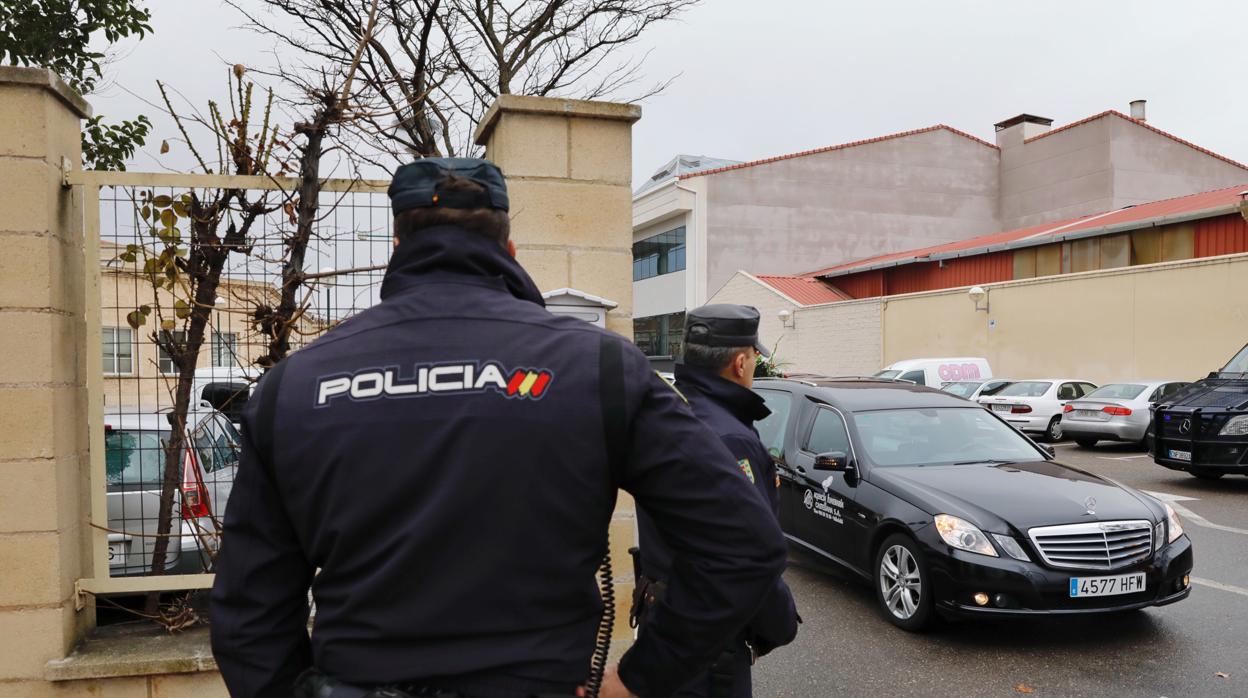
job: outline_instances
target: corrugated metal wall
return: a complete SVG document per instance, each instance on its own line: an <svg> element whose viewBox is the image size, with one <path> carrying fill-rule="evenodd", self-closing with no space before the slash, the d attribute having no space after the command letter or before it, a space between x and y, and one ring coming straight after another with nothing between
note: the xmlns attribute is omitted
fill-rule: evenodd
<svg viewBox="0 0 1248 698"><path fill-rule="evenodd" d="M884 275L884 270L874 270L838 277L830 280L836 287L853 298L866 298L884 295L883 283Z"/></svg>
<svg viewBox="0 0 1248 698"><path fill-rule="evenodd" d="M1196 221L1196 226L1194 250L1196 258L1248 252L1248 222L1239 213Z"/></svg>
<svg viewBox="0 0 1248 698"><path fill-rule="evenodd" d="M833 278L832 283L854 298L863 298L921 292L1011 280L1015 278L1014 252L1006 251L946 260L943 268L936 262L915 263ZM1230 214L1169 227L1145 229L1133 236L1132 246L1140 247L1149 233L1157 237L1157 244L1162 246L1168 232L1181 232L1180 227L1189 231L1187 251L1166 253L1160 246L1153 257L1140 257L1138 248L1130 260L1135 264L1214 256L1248 252L1248 222L1240 214ZM1022 278L1060 273L1057 269L1049 269L1036 269ZM1063 265L1061 273L1088 270L1078 268L1068 269ZM1036 247L1037 253L1052 246ZM1101 259L1092 268L1104 266Z"/></svg>
<svg viewBox="0 0 1248 698"><path fill-rule="evenodd" d="M938 262L917 263L839 277L830 280L840 289L854 298L862 298L936 290L1011 280L1013 276L1013 252L999 252L947 260L942 268Z"/></svg>
<svg viewBox="0 0 1248 698"><path fill-rule="evenodd" d="M1013 252L999 252L982 255L945 260L943 268L938 262L918 263L889 269L886 278L886 288L890 295L927 291L1011 280L1013 276Z"/></svg>

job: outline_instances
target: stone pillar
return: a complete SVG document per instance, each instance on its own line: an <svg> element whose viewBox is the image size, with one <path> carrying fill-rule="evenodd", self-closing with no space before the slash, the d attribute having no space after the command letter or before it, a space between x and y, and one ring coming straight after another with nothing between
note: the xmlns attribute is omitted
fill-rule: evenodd
<svg viewBox="0 0 1248 698"><path fill-rule="evenodd" d="M506 176L511 203L512 233L520 261L543 291L570 287L620 303L607 316L608 328L632 338L632 290L631 125L640 118L640 108L634 105L510 95L503 95L488 111L474 135L477 143L486 147L486 157L495 162Z"/></svg>
<svg viewBox="0 0 1248 698"><path fill-rule="evenodd" d="M85 481L88 461L87 377L90 367L100 368L99 344L86 342L82 196L62 187L62 165L80 169L80 120L91 114L89 105L48 70L0 66L0 484L0 655L0 695L39 694L47 661L63 657L95 614L75 611L74 584L91 565L85 513L88 509ZM93 357L83 347L96 347Z"/></svg>
<svg viewBox="0 0 1248 698"><path fill-rule="evenodd" d="M488 111L474 135L477 143L486 147L486 156L497 164L506 176L511 204L512 232L518 259L543 291L569 287L614 301L620 305L607 314L607 328L632 338L632 271L631 125L641 117L640 108L634 105L510 95L503 95ZM617 658L631 643L633 634L627 622L633 586L631 562L626 550L636 544L635 508L632 499L622 492L610 529L611 553L616 581L616 621L612 655Z"/></svg>

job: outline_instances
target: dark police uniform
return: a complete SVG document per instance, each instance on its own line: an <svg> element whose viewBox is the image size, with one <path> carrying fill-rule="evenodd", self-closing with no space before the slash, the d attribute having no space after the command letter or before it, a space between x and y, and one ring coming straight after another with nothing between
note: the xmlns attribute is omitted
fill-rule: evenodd
<svg viewBox="0 0 1248 698"><path fill-rule="evenodd" d="M696 416L715 432L733 456L738 476L752 483L777 522L779 517L779 496L774 462L761 442L753 424L771 414L761 397L756 393L722 377L710 369L678 363L675 370L676 386L687 399ZM680 692L679 696L721 698L742 698L751 696L751 651L761 655L792 641L797 633L798 618L791 593L783 580L777 579L772 591L748 625L711 669L694 680ZM711 305L690 311L687 315L685 341L716 346L754 346L766 356L766 351L757 339L758 311L747 306ZM656 581L661 594L648 594L652 598L665 594L666 581L672 570L672 556L655 521L642 504L639 511L642 565L646 578Z"/></svg>
<svg viewBox="0 0 1248 698"><path fill-rule="evenodd" d="M738 632L774 585L784 565L785 543L772 514L736 469L736 461L625 339L578 320L547 313L535 284L497 241L461 229L443 226L416 231L398 244L385 275L381 301L282 362L260 382L244 417L239 473L228 504L211 608L213 650L226 684L234 696L288 696L299 674L313 666L334 679L359 686L413 684L483 698L572 693L586 679L602 604L595 578L619 487L633 494L675 551L670 594L619 666L624 684L644 698L670 695L713 660L722 638ZM448 168L488 186L489 202L442 197L443 206L507 208L501 173L484 160L428 159L400 168L390 191L397 211L433 201L434 185ZM613 370L623 390L614 401L603 401L601 386ZM604 445L612 428L624 436L624 451L613 458ZM307 634L309 586L318 608L311 637Z"/></svg>

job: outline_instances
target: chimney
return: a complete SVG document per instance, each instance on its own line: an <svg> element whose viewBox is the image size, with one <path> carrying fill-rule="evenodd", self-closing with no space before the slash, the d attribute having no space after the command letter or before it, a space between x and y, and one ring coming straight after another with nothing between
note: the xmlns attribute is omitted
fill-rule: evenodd
<svg viewBox="0 0 1248 698"><path fill-rule="evenodd" d="M1146 121L1146 100L1135 100L1130 102L1130 114L1131 118L1142 122Z"/></svg>
<svg viewBox="0 0 1248 698"><path fill-rule="evenodd" d="M1027 114L1019 115L995 124L997 146L1004 148L1019 145L1024 141L1049 131L1053 120L1048 118Z"/></svg>

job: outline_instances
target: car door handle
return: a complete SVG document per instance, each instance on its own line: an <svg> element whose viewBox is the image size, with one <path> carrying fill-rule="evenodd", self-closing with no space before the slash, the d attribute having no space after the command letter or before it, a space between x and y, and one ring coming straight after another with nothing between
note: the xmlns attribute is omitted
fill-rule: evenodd
<svg viewBox="0 0 1248 698"><path fill-rule="evenodd" d="M803 466L799 465L796 468L797 472L800 473L804 475L806 473L806 469Z"/></svg>

